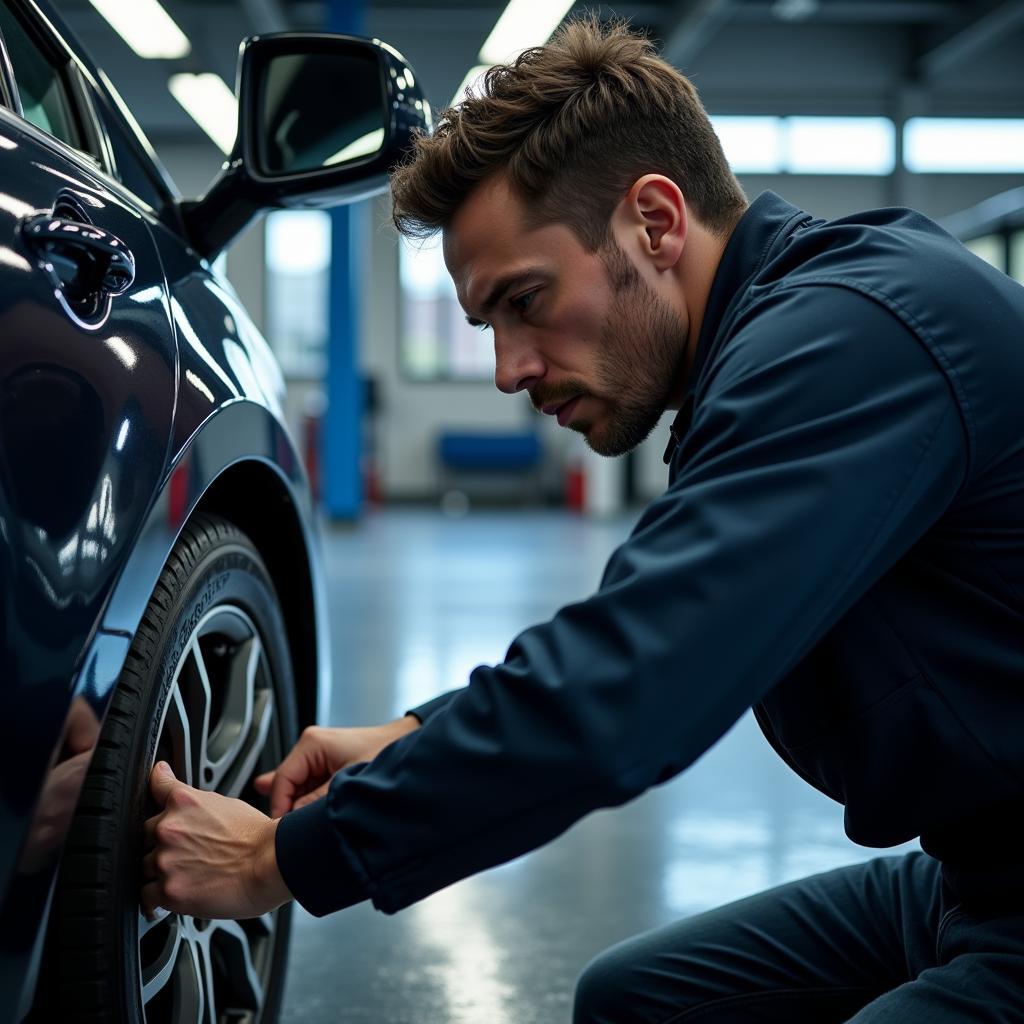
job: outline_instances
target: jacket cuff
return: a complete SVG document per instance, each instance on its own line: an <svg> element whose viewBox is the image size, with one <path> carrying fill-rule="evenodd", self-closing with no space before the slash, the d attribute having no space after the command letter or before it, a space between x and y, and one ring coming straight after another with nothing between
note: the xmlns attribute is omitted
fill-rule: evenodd
<svg viewBox="0 0 1024 1024"><path fill-rule="evenodd" d="M411 714L418 718L422 724L430 717L444 707L463 689L459 688L442 694L423 704L408 710L404 714Z"/></svg>
<svg viewBox="0 0 1024 1024"><path fill-rule="evenodd" d="M341 848L341 841L332 824L328 808L328 800L325 796L300 809L286 813L280 820L275 836L275 850L278 868L286 885L294 897L310 914L319 917L367 899L368 894Z"/></svg>

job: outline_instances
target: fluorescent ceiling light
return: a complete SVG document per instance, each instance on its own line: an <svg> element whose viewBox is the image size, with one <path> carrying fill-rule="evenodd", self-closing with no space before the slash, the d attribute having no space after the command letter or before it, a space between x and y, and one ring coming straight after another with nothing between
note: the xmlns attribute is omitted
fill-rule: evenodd
<svg viewBox="0 0 1024 1024"><path fill-rule="evenodd" d="M895 126L891 120L881 117L815 117L793 116L785 119L787 131L787 151L786 170L791 173L824 174L889 175L895 165Z"/></svg>
<svg viewBox="0 0 1024 1024"><path fill-rule="evenodd" d="M509 0L508 4L480 51L480 60L490 64L502 63L514 58L524 49L545 43L573 5L573 0Z"/></svg>
<svg viewBox="0 0 1024 1024"><path fill-rule="evenodd" d="M157 58L170 59L183 57L191 51L189 40L157 0L91 0L93 5L137 55L144 58Z"/></svg>
<svg viewBox="0 0 1024 1024"><path fill-rule="evenodd" d="M237 131L238 117L237 101L232 91L220 77L214 73L188 74L183 73L170 76L169 88L174 97L196 122L226 155L232 150Z"/></svg>
<svg viewBox="0 0 1024 1024"><path fill-rule="evenodd" d="M1024 171L1024 119L1004 118L939 118L918 117L907 120L904 136L904 159L909 171L921 173L1013 173Z"/></svg>
<svg viewBox="0 0 1024 1024"><path fill-rule="evenodd" d="M726 158L735 173L780 173L783 168L783 150L780 118L771 116L749 116L717 115L710 118L713 127L720 141Z"/></svg>
<svg viewBox="0 0 1024 1024"><path fill-rule="evenodd" d="M380 150L384 140L384 129L380 128L363 135L350 143L325 161L325 166L330 166L373 154Z"/></svg>
<svg viewBox="0 0 1024 1024"><path fill-rule="evenodd" d="M474 87L479 83L483 76L489 69L491 65L484 64L480 64L473 67L469 70L453 96L450 106L454 106L464 101L469 88Z"/></svg>

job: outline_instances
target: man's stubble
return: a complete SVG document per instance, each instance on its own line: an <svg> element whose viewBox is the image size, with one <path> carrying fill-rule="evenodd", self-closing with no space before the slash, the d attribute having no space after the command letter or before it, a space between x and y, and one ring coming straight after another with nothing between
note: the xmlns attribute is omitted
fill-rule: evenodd
<svg viewBox="0 0 1024 1024"><path fill-rule="evenodd" d="M609 409L607 416L599 422L577 421L572 427L585 433L588 446L599 455L614 456L630 452L649 436L667 407L684 371L687 333L678 313L646 283L625 252L613 240L601 253L614 295L601 337L598 367L599 396Z"/></svg>

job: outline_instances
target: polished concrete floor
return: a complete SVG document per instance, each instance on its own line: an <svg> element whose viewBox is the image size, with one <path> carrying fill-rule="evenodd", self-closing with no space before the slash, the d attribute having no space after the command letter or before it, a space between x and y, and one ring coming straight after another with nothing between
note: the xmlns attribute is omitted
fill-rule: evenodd
<svg viewBox="0 0 1024 1024"><path fill-rule="evenodd" d="M519 860L457 884L389 918L367 903L319 920L298 909L282 1019L289 1024L559 1024L568 1023L575 978L590 957L622 938L787 880L875 855L845 839L841 809L794 776L770 749L749 713L689 771L622 808L594 813L553 843ZM446 689L462 685L475 664L500 660L514 634L596 587L606 557L628 533L632 518L598 523L549 511L476 511L455 520L432 510L371 512L359 526L324 530L333 637L334 694L329 720L335 725L379 723Z"/></svg>

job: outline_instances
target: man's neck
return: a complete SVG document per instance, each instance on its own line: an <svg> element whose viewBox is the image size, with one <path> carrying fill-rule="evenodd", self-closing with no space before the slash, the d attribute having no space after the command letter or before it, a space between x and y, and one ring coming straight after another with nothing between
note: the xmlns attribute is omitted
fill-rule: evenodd
<svg viewBox="0 0 1024 1024"><path fill-rule="evenodd" d="M679 284L685 297L688 316L688 329L685 345L683 372L678 386L673 393L668 409L678 409L689 387L695 361L700 334L711 289L717 270L733 229L723 236L713 234L694 220L690 227L683 256L679 265Z"/></svg>

